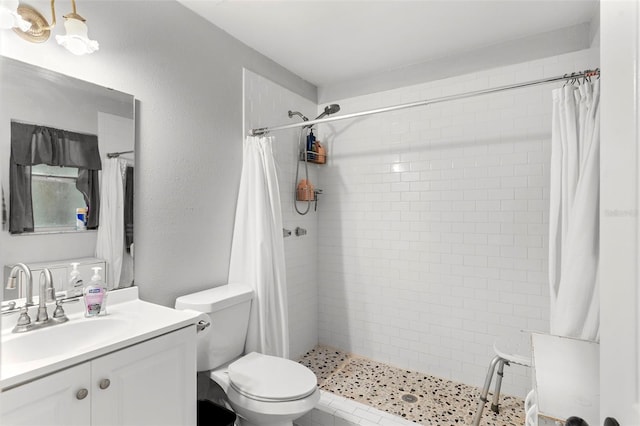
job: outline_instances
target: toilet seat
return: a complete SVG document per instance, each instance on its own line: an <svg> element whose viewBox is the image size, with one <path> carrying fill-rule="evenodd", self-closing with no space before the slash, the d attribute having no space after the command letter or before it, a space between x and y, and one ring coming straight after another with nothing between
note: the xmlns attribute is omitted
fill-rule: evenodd
<svg viewBox="0 0 640 426"><path fill-rule="evenodd" d="M293 401L308 397L317 390L317 380L315 374L299 363L286 359L253 352L242 357L228 366L228 375L231 387L241 395L258 401L275 402Z"/></svg>

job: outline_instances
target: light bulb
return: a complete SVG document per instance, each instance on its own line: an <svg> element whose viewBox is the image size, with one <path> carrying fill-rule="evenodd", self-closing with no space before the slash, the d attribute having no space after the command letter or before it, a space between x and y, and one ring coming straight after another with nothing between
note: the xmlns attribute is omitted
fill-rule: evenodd
<svg viewBox="0 0 640 426"><path fill-rule="evenodd" d="M0 0L0 29L4 29L19 28L22 32L29 30L31 27L31 23L25 20L18 14L17 9L19 4L19 0Z"/></svg>
<svg viewBox="0 0 640 426"><path fill-rule="evenodd" d="M74 54L81 55L93 53L99 49L99 45L97 41L88 39L88 29L86 24L82 20L72 17L65 17L65 22L64 24L66 32L65 36L57 35L56 38L57 42Z"/></svg>

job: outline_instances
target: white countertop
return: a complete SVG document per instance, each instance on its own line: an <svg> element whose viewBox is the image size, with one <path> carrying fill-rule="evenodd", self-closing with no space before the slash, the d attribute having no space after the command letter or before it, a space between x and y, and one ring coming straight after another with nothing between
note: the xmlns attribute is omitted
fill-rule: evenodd
<svg viewBox="0 0 640 426"><path fill-rule="evenodd" d="M139 300L137 286L108 292L107 316L94 318L85 318L82 299L78 302L63 305L69 321L65 323L17 334L10 332L17 322L18 314L7 314L2 316L2 351L9 347L12 339L19 339L26 334L36 341L46 333L59 329L55 332L64 332L68 330L82 330L78 326L81 322L96 321L103 321L105 326L114 327L103 340L98 336L92 336L83 342L82 336L78 336L78 344L62 350L56 348L57 353L47 352L47 344L36 350L41 351L42 357L31 356L27 360L16 362L3 362L0 366L0 389L6 389L112 352L176 330L196 324L202 318L196 311L177 310ZM36 306L29 309L32 321L35 319ZM51 318L54 308L50 303L48 311ZM3 358L11 358L11 353L3 353ZM62 327L70 327L64 331Z"/></svg>

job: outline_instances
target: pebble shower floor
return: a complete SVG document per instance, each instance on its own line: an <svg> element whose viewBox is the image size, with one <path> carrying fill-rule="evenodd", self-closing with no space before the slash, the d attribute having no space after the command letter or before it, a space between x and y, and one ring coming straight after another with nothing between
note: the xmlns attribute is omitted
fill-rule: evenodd
<svg viewBox="0 0 640 426"><path fill-rule="evenodd" d="M478 388L412 371L395 368L388 365L353 355L328 347L318 346L303 356L299 362L314 371L318 379L318 384L321 389L365 404L423 425L470 425L477 405L480 392ZM481 426L524 426L524 408L522 399L506 395L500 395L500 414L495 414L486 406L483 414Z"/></svg>

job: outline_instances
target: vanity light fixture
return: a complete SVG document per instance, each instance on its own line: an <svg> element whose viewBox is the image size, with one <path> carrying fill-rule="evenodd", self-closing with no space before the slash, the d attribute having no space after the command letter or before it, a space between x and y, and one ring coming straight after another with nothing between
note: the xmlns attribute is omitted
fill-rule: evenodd
<svg viewBox="0 0 640 426"><path fill-rule="evenodd" d="M66 35L56 35L56 41L74 54L81 55L92 53L99 49L99 45L97 41L88 39L88 30L85 19L76 12L76 5L75 0L71 0L73 11L68 14L63 16L65 20L64 24L66 32ZM32 25L27 31L19 28L14 28L14 30L19 36L28 41L36 43L44 42L49 39L51 31L56 24L55 5L55 0L51 0L52 23L50 25L47 21L37 10L30 6L26 5L20 5L17 9L19 15Z"/></svg>
<svg viewBox="0 0 640 426"><path fill-rule="evenodd" d="M0 0L0 29L5 29L18 28L23 31L27 31L31 27L31 23L25 20L18 12L19 0Z"/></svg>

